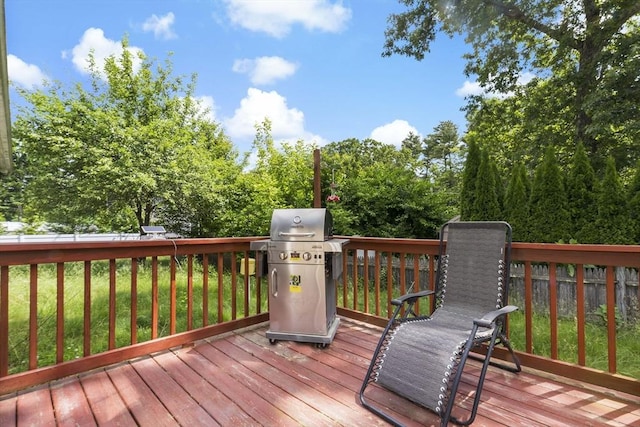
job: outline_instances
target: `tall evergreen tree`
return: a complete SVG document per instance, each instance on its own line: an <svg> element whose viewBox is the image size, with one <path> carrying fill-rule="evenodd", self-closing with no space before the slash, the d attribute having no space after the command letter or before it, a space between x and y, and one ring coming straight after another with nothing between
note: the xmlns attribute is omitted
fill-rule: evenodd
<svg viewBox="0 0 640 427"><path fill-rule="evenodd" d="M505 187L506 183L501 174L495 161L490 162L491 166L491 170L494 177L495 189L499 208L501 212L504 212L504 205L505 201L506 191ZM504 216L504 214L501 215Z"/></svg>
<svg viewBox="0 0 640 427"><path fill-rule="evenodd" d="M477 174L474 203L470 218L472 220L498 220L502 219L502 215L499 204L496 179L493 164L486 150L481 150L481 159Z"/></svg>
<svg viewBox="0 0 640 427"><path fill-rule="evenodd" d="M462 220L469 220L475 203L475 188L480 160L480 150L478 146L475 142L470 142L468 146L468 151L464 168L463 173L460 206L460 215Z"/></svg>
<svg viewBox="0 0 640 427"><path fill-rule="evenodd" d="M595 225L598 211L597 204L597 183L596 176L582 143L578 143L574 154L572 160L567 178L567 190L568 206L571 222L571 237L581 243L596 243L598 239L598 234Z"/></svg>
<svg viewBox="0 0 640 427"><path fill-rule="evenodd" d="M527 241L528 235L529 201L529 194L530 190L529 181L524 164L518 162L513 169L507 189L505 197L505 203L504 207L505 213L505 220L510 223L513 231L513 241Z"/></svg>
<svg viewBox="0 0 640 427"><path fill-rule="evenodd" d="M627 198L629 207L631 231L631 239L633 244L640 244L640 162L637 163L635 173L630 185Z"/></svg>
<svg viewBox="0 0 640 427"><path fill-rule="evenodd" d="M598 243L607 244L626 244L633 243L631 234L632 228L629 219L629 212L625 194L617 172L614 158L610 156L607 160L605 172L599 192L598 205L598 217L596 223L600 237Z"/></svg>
<svg viewBox="0 0 640 427"><path fill-rule="evenodd" d="M410 132L401 144L401 150L407 153L407 161L412 169L418 174L424 177L427 177L429 168L428 159L423 158L422 151L423 153L423 144L419 135Z"/></svg>
<svg viewBox="0 0 640 427"><path fill-rule="evenodd" d="M536 169L530 199L529 240L535 242L547 242L552 243L557 242L568 237L570 216L567 207L567 200L560 168L557 162L553 146L548 145L543 159Z"/></svg>

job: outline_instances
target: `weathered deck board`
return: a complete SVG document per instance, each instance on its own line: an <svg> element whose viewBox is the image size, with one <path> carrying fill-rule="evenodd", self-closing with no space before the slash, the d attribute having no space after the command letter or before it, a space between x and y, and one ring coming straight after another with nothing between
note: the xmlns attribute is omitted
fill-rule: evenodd
<svg viewBox="0 0 640 427"><path fill-rule="evenodd" d="M86 398L82 399L84 392L79 381L63 381L51 386L51 395L57 423L62 426L95 426L96 424L90 405Z"/></svg>
<svg viewBox="0 0 640 427"><path fill-rule="evenodd" d="M359 404L357 394L380 332L377 328L343 319L335 340L328 348L318 349L307 343L281 342L271 346L265 336L265 327L241 331L183 348L157 354L5 396L0 396L0 425L9 427L18 425L59 426L76 425L203 426L226 425L241 426L266 425L293 426L373 426L386 424ZM640 426L640 399L576 383L570 384L530 372L515 374L491 368L487 376L478 415L473 426ZM370 398L389 408L408 426L438 425L438 418L432 413L374 386ZM477 363L470 363L465 372L460 392L467 397L480 370ZM464 401L455 410L462 417L469 402Z"/></svg>

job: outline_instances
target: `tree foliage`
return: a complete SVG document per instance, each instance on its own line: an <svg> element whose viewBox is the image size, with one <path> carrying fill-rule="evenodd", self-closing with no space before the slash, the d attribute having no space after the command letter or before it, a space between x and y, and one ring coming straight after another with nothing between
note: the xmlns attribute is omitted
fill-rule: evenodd
<svg viewBox="0 0 640 427"><path fill-rule="evenodd" d="M514 241L528 241L528 228L529 211L530 184L526 169L523 163L517 163L512 170L505 196L504 209L505 209L504 218L512 226L512 237Z"/></svg>
<svg viewBox="0 0 640 427"><path fill-rule="evenodd" d="M269 181L277 191L277 204L279 208L299 208L312 207L313 201L313 152L316 147L312 144L307 144L301 140L294 142L284 142L277 149L270 135L270 122L267 118L257 129L258 133L254 143L254 148L257 152L257 165L253 172L257 179Z"/></svg>
<svg viewBox="0 0 640 427"><path fill-rule="evenodd" d="M178 222L182 231L190 235L212 232L215 228L206 213L214 216L224 205L218 194L221 185L239 172L235 164L236 153L218 125L206 118L205 113L194 97L195 75L186 85L181 77L173 78L170 61L154 69L155 62L140 53L141 69L134 70L134 59L123 40L121 57L108 57L103 70L99 70L91 56L91 90L86 90L78 83L69 90L56 83L43 90L30 91L22 89L21 94L30 105L21 109L14 125L15 137L27 160L26 196L29 216L42 215L45 221L63 225L68 230L78 231L93 227L106 231L133 231L154 221Z"/></svg>
<svg viewBox="0 0 640 427"><path fill-rule="evenodd" d="M640 244L640 162L638 162L628 190L627 198L628 202L630 219L631 237L630 239L633 244Z"/></svg>
<svg viewBox="0 0 640 427"><path fill-rule="evenodd" d="M529 202L530 218L528 222L529 228L529 240L536 242L546 242L553 243L565 240L569 233L569 213L567 207L567 197L560 168L555 156L554 148L549 146L541 163L536 169Z"/></svg>
<svg viewBox="0 0 640 427"><path fill-rule="evenodd" d="M507 94L515 91L524 72L531 72L540 79L531 86L532 95L543 94L543 97L521 98L520 101L537 108L525 109L525 114L540 112L562 116L550 122L560 126L564 120L573 131L570 139L562 143L568 147L581 140L592 154L603 160L615 148L623 145L625 150L638 151L638 120L637 108L640 92L638 81L638 50L640 34L636 18L640 11L640 3L635 0L581 0L570 2L554 0L518 0L514 1L490 0L462 0L451 3L438 0L398 0L408 8L389 17L383 55L402 54L422 60L439 31L451 35L463 34L472 51L466 55L466 75L476 76L480 85L489 92ZM516 115L507 118L522 127L534 126L545 127L545 120L523 120L520 124ZM552 109L556 99L566 104ZM569 96L553 97L555 92L565 93ZM536 142L548 141L540 135ZM509 105L511 112L517 111L515 106Z"/></svg>
<svg viewBox="0 0 640 427"><path fill-rule="evenodd" d="M548 80L534 79L525 86L516 88L510 97L495 97L475 96L471 98L467 107L468 130L464 137L467 143L473 141L486 147L490 150L497 165L502 170L509 170L517 163L523 162L527 168L534 169L544 156L547 145L554 145L556 154L563 163L570 158L574 150L573 126L571 122L572 110L571 103L572 93L567 85L554 86Z"/></svg>
<svg viewBox="0 0 640 427"><path fill-rule="evenodd" d="M632 228L629 218L628 204L626 199L626 195L624 191L618 175L614 158L610 156L607 161L605 172L600 188L597 206L598 206L598 214L596 222L597 228L599 232L599 239L598 243L611 244L627 244L632 243Z"/></svg>
<svg viewBox="0 0 640 427"><path fill-rule="evenodd" d="M276 208L308 208L313 206L313 152L316 146L307 144L300 140L294 143L284 142L277 146L271 135L271 121L266 119L256 126L256 136L253 143L253 151L255 155L255 165L245 172L239 183L239 188L229 188L235 195L230 200L237 200L232 207L231 211L243 222L232 235L263 235L268 234L272 211Z"/></svg>
<svg viewBox="0 0 640 427"><path fill-rule="evenodd" d="M579 143L573 156L569 171L567 178L567 187L566 185L571 228L571 237L576 241L580 243L594 243L598 242L598 235L595 223L598 211L597 205L598 197L598 190L596 176L587 156L584 146Z"/></svg>
<svg viewBox="0 0 640 427"><path fill-rule="evenodd" d="M480 162L475 182L475 194L473 207L468 220L480 220L493 221L503 219L503 214L501 210L497 188L499 184L496 180L496 176L493 163L491 161L488 152L481 149Z"/></svg>
<svg viewBox="0 0 640 427"><path fill-rule="evenodd" d="M332 185L341 201L335 203L327 202L327 206L333 213L335 228L337 234L389 237L425 238L436 237L437 231L444 220L442 204L434 195L430 182L415 174L412 157L406 150L398 150L393 146L369 139L362 141L355 139L349 139L329 144L322 149L323 170L323 186L325 197L329 195Z"/></svg>
<svg viewBox="0 0 640 427"><path fill-rule="evenodd" d="M460 143L460 139L457 126L451 121L442 121L434 128L432 133L428 134L424 139L424 144L423 153L426 160L427 170L431 169L429 175L450 175L450 172L457 170L461 163L461 159L464 153L463 147Z"/></svg>
<svg viewBox="0 0 640 427"><path fill-rule="evenodd" d="M434 191L430 197L437 198L445 210L445 217L451 218L459 214L459 203L461 187L461 173L464 166L464 160L466 153L466 145L462 142L456 125L450 121L443 121L436 126L431 133L425 136L421 142L418 137L411 134L403 143L403 148L416 147L410 151L415 160L417 166L413 168L430 182Z"/></svg>
<svg viewBox="0 0 640 427"><path fill-rule="evenodd" d="M11 172L5 175L0 175L0 221L21 221L22 217L23 203L22 197L24 192L25 172L25 156L15 150L12 153L13 168Z"/></svg>
<svg viewBox="0 0 640 427"><path fill-rule="evenodd" d="M476 194L475 191L475 185L481 160L481 153L478 144L471 140L468 144L468 149L467 156L462 175L462 184L460 204L460 215L462 220L468 220L474 216L474 210Z"/></svg>

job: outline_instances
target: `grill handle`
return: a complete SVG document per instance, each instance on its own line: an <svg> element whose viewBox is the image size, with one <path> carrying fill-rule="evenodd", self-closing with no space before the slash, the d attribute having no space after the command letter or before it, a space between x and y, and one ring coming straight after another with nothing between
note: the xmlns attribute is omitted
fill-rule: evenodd
<svg viewBox="0 0 640 427"><path fill-rule="evenodd" d="M277 270L275 267L271 272L271 280L272 296L277 297L278 290L277 275Z"/></svg>
<svg viewBox="0 0 640 427"><path fill-rule="evenodd" d="M296 233L284 232L280 232L277 234L281 237L311 237L315 236L315 232Z"/></svg>

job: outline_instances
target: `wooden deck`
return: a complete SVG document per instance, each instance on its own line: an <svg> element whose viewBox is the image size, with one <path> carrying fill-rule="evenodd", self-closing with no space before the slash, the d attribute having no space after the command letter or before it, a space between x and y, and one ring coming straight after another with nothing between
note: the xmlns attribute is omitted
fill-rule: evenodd
<svg viewBox="0 0 640 427"><path fill-rule="evenodd" d="M264 335L266 325L198 343L193 346L153 355L24 391L0 397L0 426L84 426L99 425L186 426L297 425L320 426L330 425L361 426L387 425L360 405L356 396L380 331L374 327L343 319L334 343L324 350L305 343L283 342L271 346ZM569 384L531 372L514 374L491 368L486 381L475 426L587 426L591 425L640 426L640 399L580 384ZM398 408L398 417L409 425L437 425L438 419L432 413L395 398L380 389L375 398ZM465 379L472 381L479 369L474 363L465 370ZM465 386L462 393L468 393L470 387Z"/></svg>

